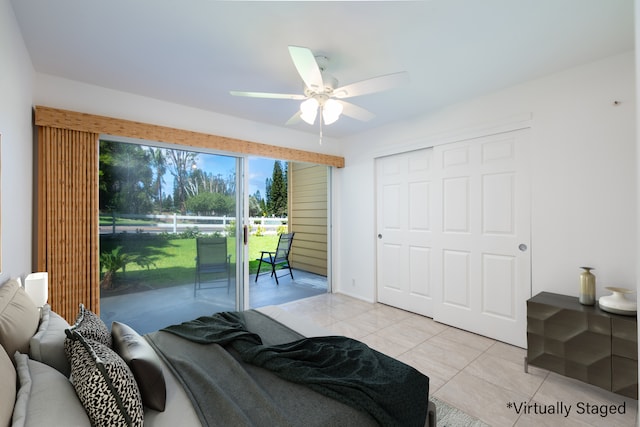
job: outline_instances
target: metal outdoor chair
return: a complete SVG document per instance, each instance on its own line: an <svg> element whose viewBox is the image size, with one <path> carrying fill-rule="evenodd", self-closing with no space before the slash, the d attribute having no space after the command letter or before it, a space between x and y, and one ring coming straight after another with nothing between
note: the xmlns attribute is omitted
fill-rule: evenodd
<svg viewBox="0 0 640 427"><path fill-rule="evenodd" d="M227 253L227 237L206 237L206 238L196 238L196 275L194 287L194 298L197 290L223 287L224 285L202 287L202 283L213 283L226 277L226 285L228 294L231 283L231 255Z"/></svg>
<svg viewBox="0 0 640 427"><path fill-rule="evenodd" d="M259 265L255 280L257 282L263 262L271 265L271 277L275 277L276 283L279 286L278 277L283 277L276 274L276 267L283 269L288 269L292 279L293 279L292 269L289 263L289 255L293 239L295 233L291 233L287 234L280 234L276 251L261 251L261 255L259 259Z"/></svg>

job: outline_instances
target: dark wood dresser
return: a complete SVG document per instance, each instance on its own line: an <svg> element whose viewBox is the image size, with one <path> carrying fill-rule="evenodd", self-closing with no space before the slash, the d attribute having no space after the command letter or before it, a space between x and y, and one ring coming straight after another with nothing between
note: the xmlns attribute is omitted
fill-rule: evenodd
<svg viewBox="0 0 640 427"><path fill-rule="evenodd" d="M637 320L636 316L618 315L601 310L596 302L596 306L586 306L579 303L578 298L546 292L542 292L527 301L527 337L528 347L525 362L525 370L529 364L589 383L628 397L638 399L638 347Z"/></svg>

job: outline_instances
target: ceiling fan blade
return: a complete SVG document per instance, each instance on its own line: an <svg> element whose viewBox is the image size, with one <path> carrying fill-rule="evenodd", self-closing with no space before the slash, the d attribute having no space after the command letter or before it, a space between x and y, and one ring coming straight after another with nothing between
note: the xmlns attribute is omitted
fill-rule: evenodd
<svg viewBox="0 0 640 427"><path fill-rule="evenodd" d="M324 91L324 86L321 72L314 56L310 49L296 46L288 46L290 55L295 66L298 72L305 84L307 88L314 92L320 92Z"/></svg>
<svg viewBox="0 0 640 427"><path fill-rule="evenodd" d="M361 121L368 121L374 118L376 115L367 110L354 104L348 102L342 101L337 101L342 104L343 108L342 114Z"/></svg>
<svg viewBox="0 0 640 427"><path fill-rule="evenodd" d="M274 93L256 92L234 91L230 91L230 94L234 96L240 96L258 98L284 99L301 100L307 99L305 95L299 94L288 94Z"/></svg>
<svg viewBox="0 0 640 427"><path fill-rule="evenodd" d="M301 111L299 110L284 124L289 125L293 125L298 123L302 121L301 116Z"/></svg>
<svg viewBox="0 0 640 427"><path fill-rule="evenodd" d="M380 76L361 81L337 88L333 92L332 96L340 99L358 96L392 89L403 85L409 83L409 74L406 72L399 72Z"/></svg>

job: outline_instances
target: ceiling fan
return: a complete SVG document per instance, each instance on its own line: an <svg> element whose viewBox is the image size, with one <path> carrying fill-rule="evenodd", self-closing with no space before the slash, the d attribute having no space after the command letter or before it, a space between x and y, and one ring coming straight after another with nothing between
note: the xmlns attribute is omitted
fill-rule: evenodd
<svg viewBox="0 0 640 427"><path fill-rule="evenodd" d="M320 126L334 123L342 114L361 121L371 120L375 115L369 111L354 104L344 101L344 99L387 90L406 84L409 79L407 72L400 72L379 76L343 86L338 86L338 80L326 71L329 60L324 56L315 56L309 48L295 46L288 46L289 53L296 68L304 83L303 94L287 94L258 92L230 91L231 95L259 98L289 99L302 101L298 112L287 121L287 125L296 123L301 119L309 124L313 125L320 110L321 115Z"/></svg>

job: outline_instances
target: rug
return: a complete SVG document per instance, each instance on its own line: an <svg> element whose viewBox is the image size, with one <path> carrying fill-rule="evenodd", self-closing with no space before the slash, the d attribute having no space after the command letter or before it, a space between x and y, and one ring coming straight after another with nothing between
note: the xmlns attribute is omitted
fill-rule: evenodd
<svg viewBox="0 0 640 427"><path fill-rule="evenodd" d="M489 425L470 415L432 396L430 399L436 406L436 415L437 417L436 422L438 427L490 427Z"/></svg>

